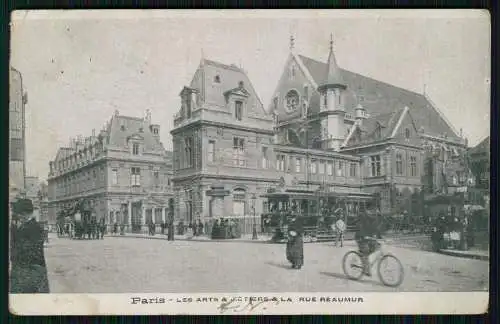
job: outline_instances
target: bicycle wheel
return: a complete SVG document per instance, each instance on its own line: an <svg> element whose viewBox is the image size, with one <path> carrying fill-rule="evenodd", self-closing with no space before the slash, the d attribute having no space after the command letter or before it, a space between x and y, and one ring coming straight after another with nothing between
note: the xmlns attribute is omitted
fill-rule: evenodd
<svg viewBox="0 0 500 324"><path fill-rule="evenodd" d="M402 282L404 277L404 270L402 265L398 258L390 254L385 254L380 260L378 266L378 275L381 282L385 285L391 287L395 287L399 286Z"/></svg>
<svg viewBox="0 0 500 324"><path fill-rule="evenodd" d="M349 251L344 255L342 263L343 267L344 274L350 279L355 280L359 280L363 275L363 265L361 256L358 251Z"/></svg>

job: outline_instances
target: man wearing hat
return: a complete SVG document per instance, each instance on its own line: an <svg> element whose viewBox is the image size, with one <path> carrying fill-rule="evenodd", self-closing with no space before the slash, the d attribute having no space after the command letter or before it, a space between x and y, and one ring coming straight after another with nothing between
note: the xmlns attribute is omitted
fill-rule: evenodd
<svg viewBox="0 0 500 324"><path fill-rule="evenodd" d="M45 259L44 254L44 234L40 225L35 219L33 212L33 205L31 199L19 199L12 203L12 211L13 225L11 229L10 264L10 293L48 293L49 289Z"/></svg>

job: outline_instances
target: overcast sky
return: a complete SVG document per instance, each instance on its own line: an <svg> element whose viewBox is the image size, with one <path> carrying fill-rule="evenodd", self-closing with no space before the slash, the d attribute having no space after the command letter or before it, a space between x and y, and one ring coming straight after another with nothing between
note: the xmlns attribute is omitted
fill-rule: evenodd
<svg viewBox="0 0 500 324"><path fill-rule="evenodd" d="M161 124L161 139L167 149L172 147L170 132L173 125L172 115L178 111L180 103L178 95L183 86L189 83L199 63L202 51L206 58L229 64L233 63L245 68L258 94L267 108L289 52L289 40L291 33L296 37L295 46L298 53L323 61L327 61L330 33L334 36L337 62L343 68L414 91L422 93L425 85L426 92L458 131L461 127L470 144L474 144L489 134L490 86L490 20L487 12L483 11L348 11L270 11L261 11L115 11L97 12L88 11L16 12L12 20L11 65L21 72L29 100L26 110L27 172L43 179L47 178L49 160L53 159L59 147L68 143L68 139L79 134L90 136L93 128L99 130L117 109L124 115L142 117L146 109L151 109L153 121Z"/></svg>

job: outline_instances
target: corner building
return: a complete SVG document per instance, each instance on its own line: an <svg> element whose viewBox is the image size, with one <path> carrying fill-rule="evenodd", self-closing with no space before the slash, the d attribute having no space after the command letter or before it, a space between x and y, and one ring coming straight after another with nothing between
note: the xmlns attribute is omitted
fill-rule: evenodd
<svg viewBox="0 0 500 324"><path fill-rule="evenodd" d="M10 199L14 198L17 194L24 192L25 188L25 177L26 173L25 160L25 106L27 103L27 95L24 91L23 86L22 74L17 70L10 66L9 81L9 195Z"/></svg>
<svg viewBox="0 0 500 324"><path fill-rule="evenodd" d="M158 224L167 220L168 199L172 197L171 182L172 171L171 154L165 150L159 136L160 126L152 122L149 112L142 118L123 116L117 111L96 136L94 130L91 136L85 138L80 136L65 147L60 148L54 160L50 162L50 171L48 180L49 218L54 223L58 212L72 206L79 200L87 201L98 219L104 217L107 224L117 223L126 225L126 231L140 231L142 226L151 222Z"/></svg>
<svg viewBox="0 0 500 324"><path fill-rule="evenodd" d="M181 91L181 108L174 118L173 140L174 168L173 186L176 203L176 219L188 222L216 217L251 218L254 211L252 197L256 196L255 213L259 216L267 207L259 196L268 188L283 184L290 187L333 192L356 196L374 194L378 195L382 214L394 214L406 211L415 216L422 215L422 196L438 192L448 160L461 158L465 151L467 143L426 95L413 92L339 68L331 40L327 63L296 54L292 38L289 55L269 107L265 110L245 72L239 67L202 59L190 84ZM215 188L225 195L222 202L212 196Z"/></svg>

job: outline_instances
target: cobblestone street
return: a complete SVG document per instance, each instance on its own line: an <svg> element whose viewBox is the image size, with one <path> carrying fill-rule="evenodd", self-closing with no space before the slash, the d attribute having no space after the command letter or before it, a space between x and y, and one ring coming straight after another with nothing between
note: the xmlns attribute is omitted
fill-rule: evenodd
<svg viewBox="0 0 500 324"><path fill-rule="evenodd" d="M399 288L384 287L376 276L356 282L348 280L343 275L341 260L347 250L354 248L354 242L347 242L344 248L337 248L331 243L313 243L305 245L305 267L298 271L291 269L285 258L285 245L241 242L204 242L155 240L135 238L107 237L103 240L83 241L52 237L45 253L49 274L50 290L54 293L121 293L144 292L152 293L213 292L329 292L374 291L484 291L488 289L489 262L448 256L422 251L416 248L398 247L393 244L385 248L398 256L405 268L405 280Z"/></svg>

